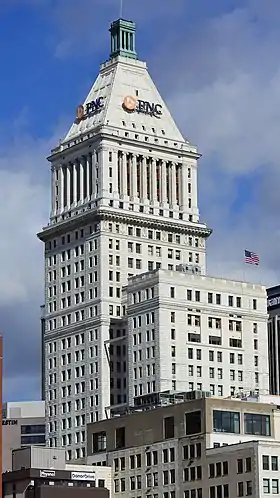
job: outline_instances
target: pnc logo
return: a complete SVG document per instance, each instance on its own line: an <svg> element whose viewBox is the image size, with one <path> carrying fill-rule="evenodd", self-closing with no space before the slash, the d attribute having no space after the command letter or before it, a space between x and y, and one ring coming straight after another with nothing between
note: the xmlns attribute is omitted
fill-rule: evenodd
<svg viewBox="0 0 280 498"><path fill-rule="evenodd" d="M89 116L98 112L102 109L104 105L103 101L103 97L100 97L95 100L87 103L85 106L81 105L78 106L76 110L76 118L77 122L79 122Z"/></svg>
<svg viewBox="0 0 280 498"><path fill-rule="evenodd" d="M137 101L134 97L130 96L126 96L124 99L123 104L124 108L129 111L131 111L135 110L137 105Z"/></svg>
<svg viewBox="0 0 280 498"><path fill-rule="evenodd" d="M124 98L123 103L122 105L124 110L130 113L135 112L149 115L155 117L159 118L162 114L162 105L160 104L152 103L148 101L140 100L138 100L132 96L129 95Z"/></svg>

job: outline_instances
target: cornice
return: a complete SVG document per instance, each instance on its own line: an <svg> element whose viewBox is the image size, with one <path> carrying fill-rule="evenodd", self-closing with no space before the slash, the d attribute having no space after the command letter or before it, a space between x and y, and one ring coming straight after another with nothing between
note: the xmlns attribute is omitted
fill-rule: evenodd
<svg viewBox="0 0 280 498"><path fill-rule="evenodd" d="M146 215L142 213L134 213L134 216L130 212L119 210L120 211L109 210L109 208L95 208L82 213L72 218L68 218L58 223L47 226L40 232L37 235L40 240L46 241L55 236L63 234L67 231L82 227L94 221L103 221L116 222L135 225L147 228L154 229L164 230L183 234L201 236L207 239L213 231L205 225L188 222L181 220L169 219L158 217L153 218L149 215Z"/></svg>
<svg viewBox="0 0 280 498"><path fill-rule="evenodd" d="M104 140L109 141L114 144L118 143L119 147L132 145L135 148L140 147L148 151L159 154L163 152L168 154L181 156L183 158L199 159L202 155L193 149L192 151L193 145L183 142L179 142L177 143L185 148L174 147L162 143L148 142L121 135L114 134L116 131L136 133L140 136L148 136L152 138L158 138L153 135L135 130L126 130L102 125L97 127L93 130L86 132L75 137L67 142L63 143L52 150L52 154L46 158L49 162L58 161L61 157L70 155L70 156L82 153L86 146L90 149L92 144ZM170 140L166 136L165 140ZM73 145L66 146L71 143ZM162 142L162 137L159 138ZM189 144L190 149L187 148Z"/></svg>

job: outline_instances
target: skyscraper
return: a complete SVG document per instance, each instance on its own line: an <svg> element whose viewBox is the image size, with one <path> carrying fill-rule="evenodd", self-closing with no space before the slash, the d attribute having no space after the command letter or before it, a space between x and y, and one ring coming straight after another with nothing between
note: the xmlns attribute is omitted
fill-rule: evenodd
<svg viewBox="0 0 280 498"><path fill-rule="evenodd" d="M109 60L102 64L97 78L83 104L77 107L73 123L66 136L52 152L49 158L52 174L52 205L49 223L38 236L45 243L45 309L43 322L44 382L48 439L51 446L66 446L69 459L84 457L86 424L107 417L112 406L126 404L132 391L129 387L128 354L131 372L131 341L126 341L127 327L125 288L130 277L161 268L172 271L178 266L189 269L193 274L204 275L206 270L206 240L212 231L199 219L197 195L197 162L200 156L196 147L183 137L149 75L146 64L137 59L135 43L135 23L120 19L111 25L111 52Z"/></svg>

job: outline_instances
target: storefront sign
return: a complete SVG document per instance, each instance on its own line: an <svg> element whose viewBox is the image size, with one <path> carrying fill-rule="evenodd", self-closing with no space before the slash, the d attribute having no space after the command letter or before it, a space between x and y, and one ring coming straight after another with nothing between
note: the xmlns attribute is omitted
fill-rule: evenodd
<svg viewBox="0 0 280 498"><path fill-rule="evenodd" d="M142 100L138 100L131 96L126 96L124 99L123 104L123 108L128 112L136 112L150 115L156 117L160 117L162 114L162 105Z"/></svg>
<svg viewBox="0 0 280 498"><path fill-rule="evenodd" d="M71 478L72 480L89 481L95 481L95 473L93 472L71 472Z"/></svg>
<svg viewBox="0 0 280 498"><path fill-rule="evenodd" d="M18 420L12 419L4 419L3 421L2 419L2 423L3 427L5 425L13 426L11 425L18 425Z"/></svg>
<svg viewBox="0 0 280 498"><path fill-rule="evenodd" d="M267 307L269 308L275 306L280 306L280 296L276 296L276 297L271 298L267 300Z"/></svg>
<svg viewBox="0 0 280 498"><path fill-rule="evenodd" d="M85 106L81 105L78 106L76 112L76 118L78 122L100 111L104 106L103 99L104 101L103 97L100 97L95 100L87 103Z"/></svg>
<svg viewBox="0 0 280 498"><path fill-rule="evenodd" d="M55 471L53 470L40 470L40 477L46 478L50 478L55 477Z"/></svg>

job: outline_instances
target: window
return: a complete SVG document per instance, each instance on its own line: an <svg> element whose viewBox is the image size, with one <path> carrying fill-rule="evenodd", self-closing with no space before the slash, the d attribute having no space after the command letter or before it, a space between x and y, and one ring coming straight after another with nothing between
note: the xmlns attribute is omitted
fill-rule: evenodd
<svg viewBox="0 0 280 498"><path fill-rule="evenodd" d="M278 471L278 457L276 456L272 456L271 459L271 470L276 471Z"/></svg>
<svg viewBox="0 0 280 498"><path fill-rule="evenodd" d="M252 470L252 464L251 457L247 457L245 461L245 471L247 472L251 472Z"/></svg>
<svg viewBox="0 0 280 498"><path fill-rule="evenodd" d="M223 475L228 475L228 461L224 461L222 464L223 466Z"/></svg>
<svg viewBox="0 0 280 498"><path fill-rule="evenodd" d="M175 288L174 287L170 287L170 296L171 298L175 298Z"/></svg>
<svg viewBox="0 0 280 498"><path fill-rule="evenodd" d="M237 496L239 497L243 497L244 495L244 483L242 482L238 482L237 489Z"/></svg>
<svg viewBox="0 0 280 498"><path fill-rule="evenodd" d="M266 494L270 494L270 480L268 479L263 479L263 493Z"/></svg>
<svg viewBox="0 0 280 498"><path fill-rule="evenodd" d="M164 418L164 435L165 439L169 439L174 437L174 417L172 416L170 417L168 417Z"/></svg>
<svg viewBox="0 0 280 498"><path fill-rule="evenodd" d="M240 414L237 412L233 412L213 410L213 429L216 433L217 432L240 433Z"/></svg>
<svg viewBox="0 0 280 498"><path fill-rule="evenodd" d="M115 430L115 443L116 449L120 449L125 447L125 427L120 427Z"/></svg>
<svg viewBox="0 0 280 498"><path fill-rule="evenodd" d="M237 473L239 474L243 473L243 459L238 459L237 462Z"/></svg>
<svg viewBox="0 0 280 498"><path fill-rule="evenodd" d="M193 411L195 412L186 413L185 415L186 435L201 433L201 412L199 411Z"/></svg>
<svg viewBox="0 0 280 498"><path fill-rule="evenodd" d="M209 478L214 478L215 476L215 465L214 463L210 463L209 466Z"/></svg>
<svg viewBox="0 0 280 498"><path fill-rule="evenodd" d="M104 432L93 433L92 438L92 447L93 453L99 452L102 451L106 451L106 432L102 431Z"/></svg>
<svg viewBox="0 0 280 498"><path fill-rule="evenodd" d="M263 455L262 458L263 470L269 470L269 456L267 455Z"/></svg>
<svg viewBox="0 0 280 498"><path fill-rule="evenodd" d="M272 494L277 494L278 496L279 492L279 480L277 479L272 479L271 482L271 490Z"/></svg>
<svg viewBox="0 0 280 498"><path fill-rule="evenodd" d="M246 481L246 492L247 496L248 496L253 494L253 490L252 481Z"/></svg>
<svg viewBox="0 0 280 498"><path fill-rule="evenodd" d="M271 434L270 420L270 416L268 415L245 413L244 416L244 420L245 434L261 435L266 436L270 436Z"/></svg>

